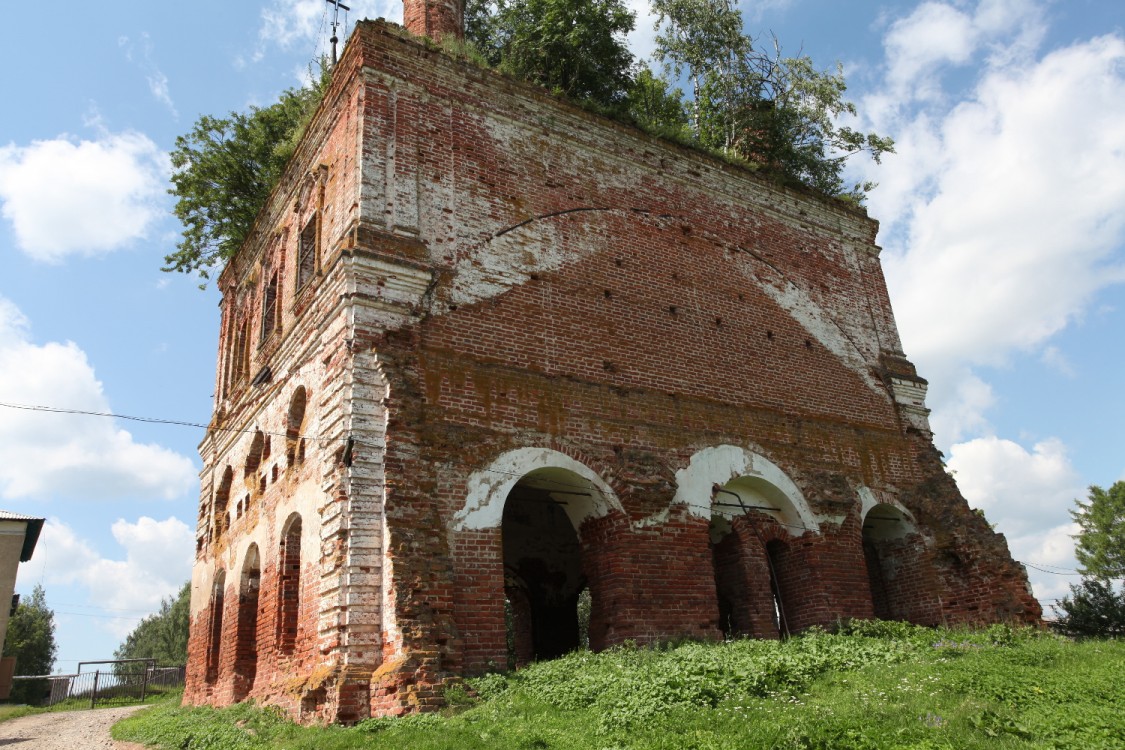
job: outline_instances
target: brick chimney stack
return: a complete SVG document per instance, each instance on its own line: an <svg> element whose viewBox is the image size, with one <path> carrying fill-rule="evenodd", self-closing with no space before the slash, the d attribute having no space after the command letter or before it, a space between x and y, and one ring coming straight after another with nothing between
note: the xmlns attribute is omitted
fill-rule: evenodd
<svg viewBox="0 0 1125 750"><path fill-rule="evenodd" d="M464 0L404 0L404 27L416 36L425 36L439 42L446 36L451 36L459 40L464 38Z"/></svg>

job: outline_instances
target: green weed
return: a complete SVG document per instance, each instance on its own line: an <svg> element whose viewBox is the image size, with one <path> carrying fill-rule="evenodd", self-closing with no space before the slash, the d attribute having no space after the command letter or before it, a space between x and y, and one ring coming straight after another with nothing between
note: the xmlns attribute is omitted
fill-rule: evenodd
<svg viewBox="0 0 1125 750"><path fill-rule="evenodd" d="M758 747L797 750L1031 750L1096 750L1125 747L1125 682L1125 642L1073 643L1034 631L1003 626L979 630L924 629L897 623L841 623L833 633L817 631L783 642L744 640L718 644L684 643L658 648L620 647L601 654L579 652L512 673L486 675L449 689L450 713L367 720L354 727L301 728L286 721L277 713L243 705L221 710L164 705L128 719L115 727L115 737L167 748L374 749L409 748L413 750L513 748L519 750L751 750Z"/></svg>

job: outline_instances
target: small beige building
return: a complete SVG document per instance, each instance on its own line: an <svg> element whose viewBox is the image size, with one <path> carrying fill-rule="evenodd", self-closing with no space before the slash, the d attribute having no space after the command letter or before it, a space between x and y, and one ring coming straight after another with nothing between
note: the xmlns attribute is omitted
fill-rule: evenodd
<svg viewBox="0 0 1125 750"><path fill-rule="evenodd" d="M0 653L2 653L11 607L6 604L13 596L19 563L30 561L44 523L44 519L0 510ZM0 668L0 699L6 698L11 686L11 677L14 661L5 659Z"/></svg>

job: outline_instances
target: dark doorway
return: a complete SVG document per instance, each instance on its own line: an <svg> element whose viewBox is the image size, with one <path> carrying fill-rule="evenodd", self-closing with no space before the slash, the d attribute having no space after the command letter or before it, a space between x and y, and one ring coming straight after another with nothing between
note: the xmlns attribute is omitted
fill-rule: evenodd
<svg viewBox="0 0 1125 750"><path fill-rule="evenodd" d="M581 647L578 599L585 586L579 538L566 508L572 497L580 502L591 495L581 478L562 470L541 470L527 475L512 489L506 501L502 523L502 531L506 594L509 614L511 659L517 666L531 661L555 658Z"/></svg>
<svg viewBox="0 0 1125 750"><path fill-rule="evenodd" d="M897 605L908 592L903 590L904 582L912 577L909 573L914 566L915 554L908 540L913 531L913 526L900 509L888 504L879 504L870 509L864 517L862 531L863 550L871 593L873 613L876 618L885 620L900 619L904 616Z"/></svg>

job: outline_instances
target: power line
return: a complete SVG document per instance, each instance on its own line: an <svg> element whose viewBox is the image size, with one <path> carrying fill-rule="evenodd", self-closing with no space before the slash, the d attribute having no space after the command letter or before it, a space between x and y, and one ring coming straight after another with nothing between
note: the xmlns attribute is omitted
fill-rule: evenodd
<svg viewBox="0 0 1125 750"><path fill-rule="evenodd" d="M8 402L0 402L0 407L36 412L93 416L119 419L154 424L191 427L206 430L212 430L230 433L253 434L261 430L217 426L213 427L206 424L164 418L127 415L110 412L104 412L40 405L21 404ZM319 436L305 435L291 436L285 432L261 431L265 435L303 439L318 441L330 440Z"/></svg>
<svg viewBox="0 0 1125 750"><path fill-rule="evenodd" d="M132 621L138 619L144 619L141 615L130 616L118 615L105 615L90 613L73 612L62 610L51 610L55 615L62 615L88 617L100 619L106 619Z"/></svg>
<svg viewBox="0 0 1125 750"><path fill-rule="evenodd" d="M1081 576L1082 574L1076 571L1072 572L1061 572L1047 569L1025 561L1017 561L1026 566L1043 573L1064 576Z"/></svg>

